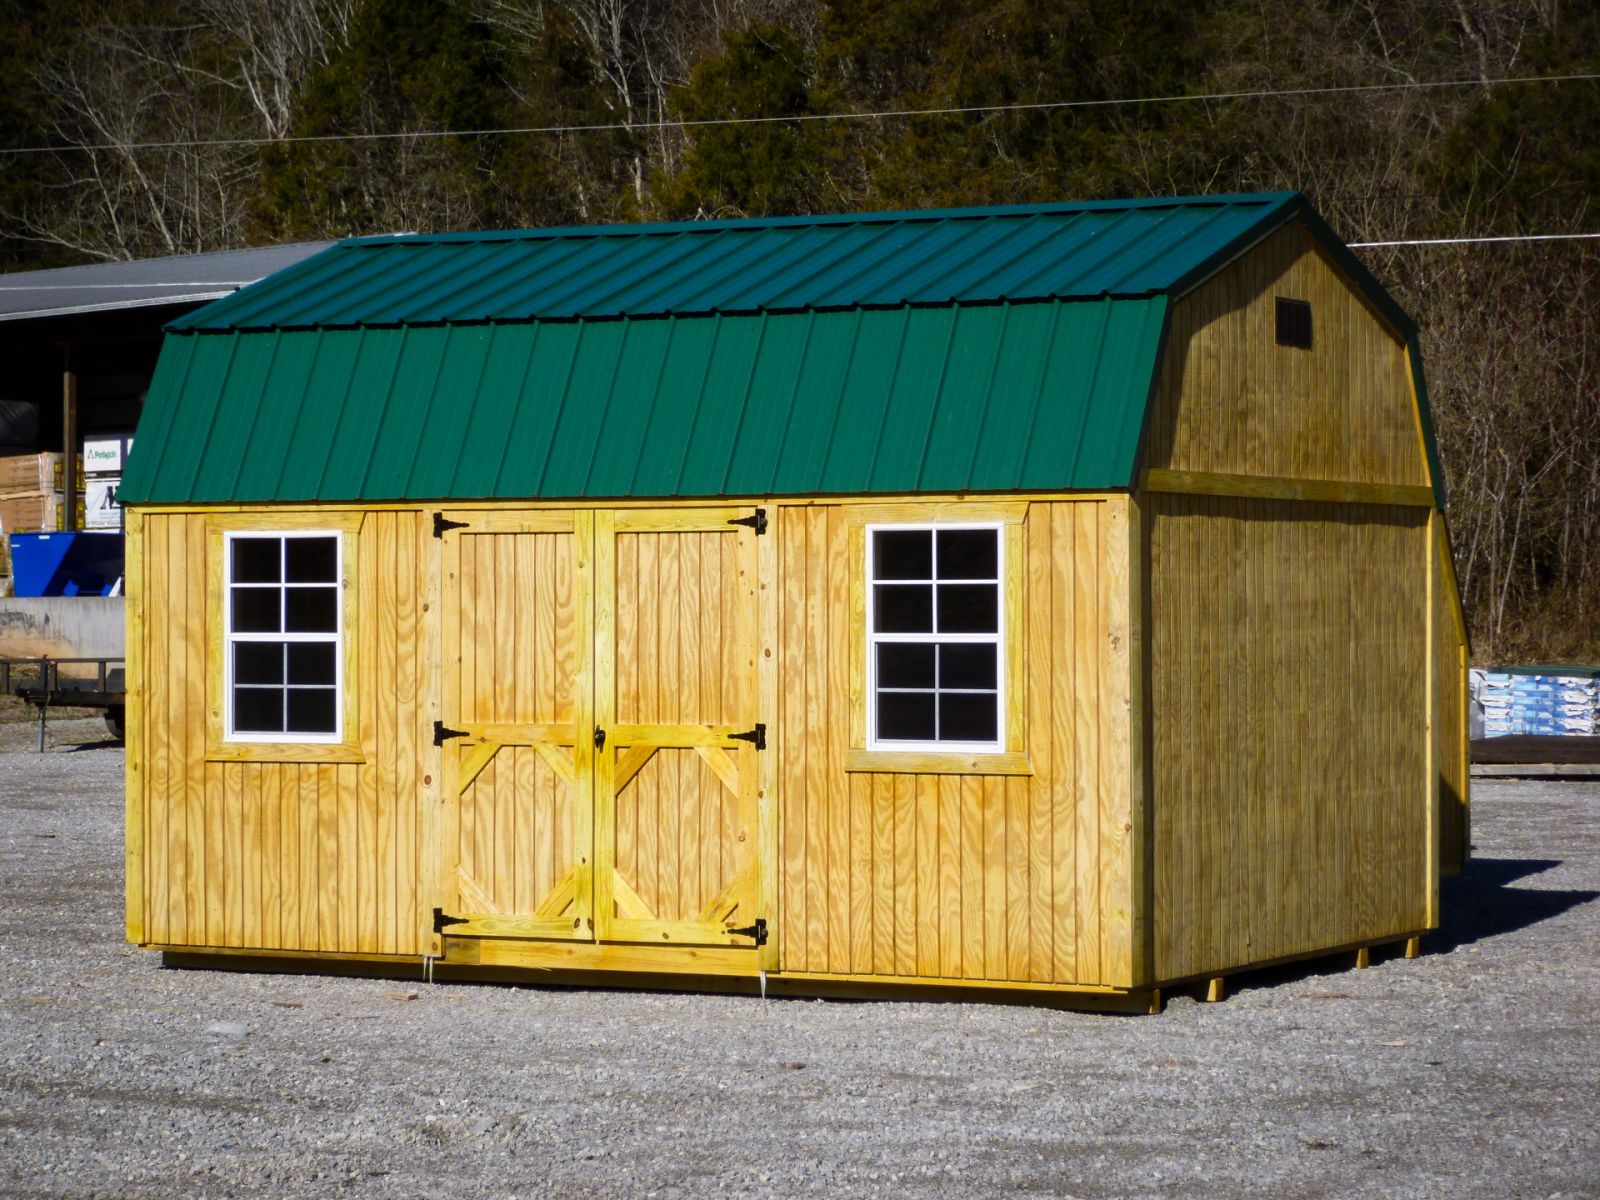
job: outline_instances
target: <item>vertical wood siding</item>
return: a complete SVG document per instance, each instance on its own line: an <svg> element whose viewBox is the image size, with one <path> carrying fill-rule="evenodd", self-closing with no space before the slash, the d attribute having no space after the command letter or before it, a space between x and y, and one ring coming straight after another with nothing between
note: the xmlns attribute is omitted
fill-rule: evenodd
<svg viewBox="0 0 1600 1200"><path fill-rule="evenodd" d="M1152 495L1150 512L1150 694L1153 756L1155 957L1158 978L1173 979L1422 929L1427 925L1430 780L1427 755L1428 593L1428 511L1421 509Z"/></svg>
<svg viewBox="0 0 1600 1200"><path fill-rule="evenodd" d="M357 594L364 598L358 648L362 763L207 762L207 640L221 616L207 609L208 547L205 515L143 515L138 576L127 581L141 596L142 700L129 733L141 771L143 940L158 944L229 948L413 954L422 952L417 801L432 748L423 727L421 639L424 558L430 544L419 513L368 514L359 539Z"/></svg>
<svg viewBox="0 0 1600 1200"><path fill-rule="evenodd" d="M1026 639L1026 745L1032 776L915 775L845 771L850 741L850 639L865 636L850 613L851 575L846 518L840 506L784 507L777 518L778 638L779 955L783 971L1125 985L1131 981L1127 644L1125 502L1032 503L1026 519L1026 602L1020 635Z"/></svg>
<svg viewBox="0 0 1600 1200"><path fill-rule="evenodd" d="M1301 225L1294 224L1277 233L1174 305L1155 402L1147 420L1146 467L1189 471L1425 486L1428 479L1405 347L1331 264ZM1276 345L1275 298L1307 300L1312 307L1313 347L1307 350Z"/></svg>
<svg viewBox="0 0 1600 1200"><path fill-rule="evenodd" d="M1436 707L1440 861L1443 872L1456 873L1469 856L1470 838L1469 761L1467 735L1467 645L1457 597L1455 575L1449 564L1450 548L1441 517L1432 560L1434 616L1434 702Z"/></svg>

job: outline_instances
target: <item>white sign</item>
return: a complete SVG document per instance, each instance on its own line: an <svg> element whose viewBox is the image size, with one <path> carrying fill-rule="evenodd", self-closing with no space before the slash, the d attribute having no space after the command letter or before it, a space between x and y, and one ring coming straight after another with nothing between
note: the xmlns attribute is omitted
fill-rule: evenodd
<svg viewBox="0 0 1600 1200"><path fill-rule="evenodd" d="M85 512L85 529L120 529L122 523L121 508L115 498L116 489L120 483L120 476L103 476L86 480L84 492Z"/></svg>
<svg viewBox="0 0 1600 1200"><path fill-rule="evenodd" d="M114 438L112 439L86 439L83 444L83 454L84 474L89 475L115 473L120 473L123 465L124 438Z"/></svg>

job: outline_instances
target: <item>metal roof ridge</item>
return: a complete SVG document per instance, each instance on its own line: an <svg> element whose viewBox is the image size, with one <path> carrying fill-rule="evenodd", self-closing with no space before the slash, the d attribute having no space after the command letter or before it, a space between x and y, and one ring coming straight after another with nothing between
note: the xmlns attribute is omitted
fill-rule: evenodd
<svg viewBox="0 0 1600 1200"><path fill-rule="evenodd" d="M1148 197L930 209L890 210L774 217L726 218L698 221L645 222L491 230L395 233L349 237L333 244L340 249L585 238L668 236L678 234L825 226L1019 218L1034 216L1147 209L1257 205L1269 210L1303 196L1298 190L1166 197Z"/></svg>

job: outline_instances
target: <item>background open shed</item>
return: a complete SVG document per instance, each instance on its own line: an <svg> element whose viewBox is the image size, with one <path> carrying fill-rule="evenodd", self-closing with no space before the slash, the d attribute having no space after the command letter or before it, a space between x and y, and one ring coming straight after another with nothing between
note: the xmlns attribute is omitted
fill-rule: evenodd
<svg viewBox="0 0 1600 1200"><path fill-rule="evenodd" d="M1465 849L1464 646L1414 327L1298 195L1275 195L351 240L176 323L169 332L122 490L129 512L128 934L133 942L179 954L355 958L459 972L529 969L698 978L817 991L910 984L1032 989L1116 1002L1268 961L1415 937L1437 924L1437 879ZM886 530L992 529L995 597L993 738L907 749L884 737L868 548ZM328 731L314 740L238 736L240 637L230 605L241 585L231 547L291 533L333 544Z"/></svg>

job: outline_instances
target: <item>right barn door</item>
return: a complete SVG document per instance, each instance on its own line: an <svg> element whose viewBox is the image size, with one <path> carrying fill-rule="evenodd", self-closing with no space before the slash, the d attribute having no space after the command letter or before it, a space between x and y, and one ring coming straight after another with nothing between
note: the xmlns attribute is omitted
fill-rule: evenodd
<svg viewBox="0 0 1600 1200"><path fill-rule="evenodd" d="M756 914L757 882L758 755L766 742L757 707L757 533L765 514L749 508L602 511L595 516L596 631L595 890L596 933L601 940L648 945L745 947L753 952L766 933Z"/></svg>

